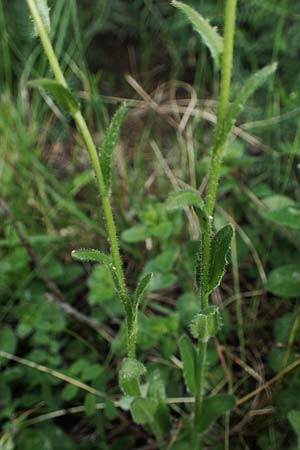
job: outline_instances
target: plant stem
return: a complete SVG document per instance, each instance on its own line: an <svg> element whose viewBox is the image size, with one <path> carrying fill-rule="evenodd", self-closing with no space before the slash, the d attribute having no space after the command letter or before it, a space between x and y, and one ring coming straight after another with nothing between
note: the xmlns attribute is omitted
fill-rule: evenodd
<svg viewBox="0 0 300 450"><path fill-rule="evenodd" d="M40 15L38 8L37 8L35 0L26 0L36 27L37 31L42 43L45 52L47 56L52 70L56 80L64 86L67 87L67 83L65 79L59 64L52 45L47 31L44 23Z"/></svg>
<svg viewBox="0 0 300 450"><path fill-rule="evenodd" d="M234 38L236 12L237 0L226 0L225 9L224 42L224 46L222 58L221 74L220 93L216 127L215 134L215 141L213 146L205 204L209 219L202 231L201 247L202 255L202 276L200 298L202 309L206 308L209 303L208 287L212 229L213 214L216 200L217 187L220 175L220 168L224 151L226 146L227 135L224 132L224 127L227 115L230 92ZM206 357L207 349L207 343L199 343L197 354L196 372L197 386L197 392L195 400L195 427L201 414L201 410L203 398L203 387L205 380Z"/></svg>
<svg viewBox="0 0 300 450"><path fill-rule="evenodd" d="M237 0L226 0L225 13L224 42L224 48L222 58L220 95L219 102L215 138L210 167L208 187L206 197L206 203L207 211L210 216L213 214L215 203L221 163L223 154L225 149L227 135L224 136L224 125L226 121L230 91L234 40L235 22Z"/></svg>
<svg viewBox="0 0 300 450"><path fill-rule="evenodd" d="M97 150L92 137L85 120L80 111L72 115L76 123L77 127L81 134L89 154L95 174L105 219L112 257L115 273L122 296L126 315L128 335L128 352L130 357L134 357L135 351L134 323L131 305L126 285L124 273L122 265L113 213L108 193L106 193L105 184L103 175ZM33 18L34 22L45 52L48 58L50 66L57 82L68 88L68 86L55 53L44 23L34 0L26 0Z"/></svg>
<svg viewBox="0 0 300 450"><path fill-rule="evenodd" d="M195 422L195 429L197 429L197 424L198 424L201 413L203 397L203 389L205 380L206 370L207 342L199 342L197 350L196 375L197 373L196 382L197 383L196 390L197 392L195 400L195 414L194 418Z"/></svg>

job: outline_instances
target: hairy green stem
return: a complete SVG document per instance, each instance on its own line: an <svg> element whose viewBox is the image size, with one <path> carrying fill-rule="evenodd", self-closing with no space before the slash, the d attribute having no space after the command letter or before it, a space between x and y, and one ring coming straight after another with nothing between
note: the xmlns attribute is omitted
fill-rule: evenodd
<svg viewBox="0 0 300 450"><path fill-rule="evenodd" d="M206 369L207 344L208 342L199 342L197 350L196 373L197 377L196 378L196 390L197 392L195 400L195 414L194 418L195 424L195 428L196 430L200 418L202 406L203 398L203 390L205 381Z"/></svg>
<svg viewBox="0 0 300 450"><path fill-rule="evenodd" d="M223 155L226 145L227 136L224 130L228 111L228 106L230 93L234 39L237 0L226 0L225 9L224 42L224 46L222 58L221 74L220 93L216 127L215 134L215 141L213 147L209 172L209 177L205 202L209 220L202 231L201 247L202 255L202 274L200 298L201 304L201 308L206 308L209 303L208 286L212 231L213 214L215 206L217 190L220 174L220 169ZM196 372L197 386L197 392L195 400L195 426L200 416L203 399L203 387L205 380L206 357L207 343L199 343L197 354Z"/></svg>
<svg viewBox="0 0 300 450"><path fill-rule="evenodd" d="M128 353L129 357L135 357L135 343L134 320L130 300L127 289L125 279L118 243L117 235L112 208L107 190L105 188L105 184L101 166L97 150L92 137L85 120L80 111L72 115L76 123L77 127L81 134L89 154L94 171L103 209L110 246L111 252L116 278L118 282L118 287L121 292L125 310L127 323L128 335ZM55 78L57 82L68 88L66 80L61 69L50 39L44 23L37 8L35 0L26 0L35 24L36 28Z"/></svg>

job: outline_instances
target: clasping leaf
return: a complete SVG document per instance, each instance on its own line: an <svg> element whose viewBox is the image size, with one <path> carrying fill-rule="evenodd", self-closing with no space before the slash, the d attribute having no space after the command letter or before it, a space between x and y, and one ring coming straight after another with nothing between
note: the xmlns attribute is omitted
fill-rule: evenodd
<svg viewBox="0 0 300 450"><path fill-rule="evenodd" d="M228 119L225 126L225 133L228 134L233 126L238 114L244 109L247 100L277 69L277 63L273 63L260 70L253 74L245 83L242 88L240 92L232 104L229 110L229 114Z"/></svg>
<svg viewBox="0 0 300 450"><path fill-rule="evenodd" d="M140 388L140 377L146 373L146 369L144 365L140 362L133 358L126 358L122 361L122 365L119 374L119 383L120 387L125 394L131 396L137 396L141 395Z"/></svg>
<svg viewBox="0 0 300 450"><path fill-rule="evenodd" d="M127 110L126 104L124 102L118 109L112 119L103 141L101 148L100 160L106 189L108 191L110 187L111 173L111 169L112 155L116 145L121 125Z"/></svg>
<svg viewBox="0 0 300 450"><path fill-rule="evenodd" d="M209 271L209 278L208 293L212 292L220 283L223 277L225 271L226 261L226 257L230 247L231 241L233 234L233 229L231 225L227 225L219 230L214 237L212 241L211 250L210 264Z"/></svg>

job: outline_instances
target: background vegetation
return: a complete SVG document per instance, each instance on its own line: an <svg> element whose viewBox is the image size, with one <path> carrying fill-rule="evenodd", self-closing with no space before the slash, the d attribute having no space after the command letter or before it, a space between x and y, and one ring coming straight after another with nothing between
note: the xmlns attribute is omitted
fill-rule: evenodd
<svg viewBox="0 0 300 450"><path fill-rule="evenodd" d="M55 449L157 449L155 440L141 428L133 424L125 405L117 409L115 403L120 397L116 368L120 366L124 351L123 314L105 267L76 263L71 258L71 249L81 247L107 248L106 238L99 239L99 222L102 218L88 158L73 123L68 123L48 96L45 103L38 93L27 90L27 80L49 75L47 62L36 39L32 35L25 1L0 1L0 94L1 179L0 272L0 349L23 359L12 361L1 357L0 398L1 450ZM140 313L139 354L153 374L158 368L165 383L175 425L170 434L170 449L181 449L182 419L190 409L188 402L174 403L172 399L186 397L178 351L178 340L197 310L195 295L190 289L193 268L185 262L192 249L186 238L198 239L193 218L166 212L163 203L172 188L190 185L203 191L205 186L212 125L215 121L218 80L208 53L181 15L166 0L63 0L52 2L52 39L72 88L82 100L82 107L99 145L109 118L123 98L131 107L123 126L114 169L114 207L127 276L134 287L139 273L155 272L154 278ZM217 213L217 226L229 221L237 228L228 270L221 287L214 294L214 302L223 309L224 326L221 335L210 346L207 392L233 392L239 401L234 413L218 421L206 436L206 448L225 449L229 439L230 449L295 450L299 439L299 391L300 293L299 126L300 100L299 79L300 1L240 0L234 64L234 92L238 91L249 74L272 61L280 62L276 76L254 96L234 131L223 169ZM222 29L223 0L186 1ZM73 384L75 379L104 394L100 399ZM261 387L260 392L248 399L243 396ZM245 338L245 356L239 344Z"/></svg>

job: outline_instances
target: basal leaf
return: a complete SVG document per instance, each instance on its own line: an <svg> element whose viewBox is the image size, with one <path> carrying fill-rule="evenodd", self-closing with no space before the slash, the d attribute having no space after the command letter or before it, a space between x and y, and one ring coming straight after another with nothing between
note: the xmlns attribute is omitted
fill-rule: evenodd
<svg viewBox="0 0 300 450"><path fill-rule="evenodd" d="M187 388L190 393L194 394L196 393L195 382L195 364L196 356L195 349L190 339L184 334L179 341L179 347L180 355L183 365L183 371L185 383Z"/></svg>
<svg viewBox="0 0 300 450"><path fill-rule="evenodd" d="M283 208L267 212L264 215L267 219L279 225L288 227L294 229L300 229L300 204L287 206Z"/></svg>
<svg viewBox="0 0 300 450"><path fill-rule="evenodd" d="M146 373L146 369L144 365L140 362L133 358L126 358L122 361L122 365L119 374L119 383L120 387L125 394L131 396L140 396L140 377Z"/></svg>
<svg viewBox="0 0 300 450"><path fill-rule="evenodd" d="M110 266L112 262L111 258L109 256L102 252L94 249L79 249L77 250L73 250L71 254L73 258L77 259L81 261L91 261L101 263L107 266Z"/></svg>
<svg viewBox="0 0 300 450"><path fill-rule="evenodd" d="M209 284L208 282L209 293L213 291L219 285L221 281L225 271L226 261L226 257L229 250L233 233L233 229L231 225L227 225L219 230L214 237L212 241L211 250L211 254L209 272Z"/></svg>
<svg viewBox="0 0 300 450"><path fill-rule="evenodd" d="M80 110L80 105L78 101L67 87L66 87L54 80L45 78L33 80L28 83L29 87L39 88L43 89L54 101L60 107L66 112L71 115L73 115Z"/></svg>
<svg viewBox="0 0 300 450"><path fill-rule="evenodd" d="M269 276L266 285L266 289L277 296L280 296L284 298L289 298L296 297L300 295L300 264L287 264L289 265L282 266L272 271Z"/></svg>
<svg viewBox="0 0 300 450"><path fill-rule="evenodd" d="M151 272L143 277L142 278L139 282L136 289L134 296L133 303L133 309L137 309L141 298L147 287L153 275Z"/></svg>
<svg viewBox="0 0 300 450"><path fill-rule="evenodd" d="M228 117L225 128L226 129L225 133L228 134L234 124L238 114L244 109L246 102L251 95L266 82L267 79L276 71L277 67L277 63L273 63L269 65L258 71L249 78L245 83L241 89L240 92L234 101L230 108Z"/></svg>
<svg viewBox="0 0 300 450"><path fill-rule="evenodd" d="M235 407L236 400L233 395L225 394L221 394L210 397L204 399L202 407L203 414L201 414L197 427L198 431L202 433L208 430L212 424L216 421L217 418L221 416L225 413L231 410Z"/></svg>
<svg viewBox="0 0 300 450"><path fill-rule="evenodd" d="M124 102L118 109L113 117L111 121L108 129L105 135L101 148L100 160L105 184L107 191L110 187L111 171L112 155L116 145L121 125L127 110L126 104Z"/></svg>
<svg viewBox="0 0 300 450"><path fill-rule="evenodd" d="M218 33L215 27L212 27L209 22L209 21L204 18L195 10L191 7L183 3L176 0L172 0L172 5L180 10L187 18L192 25L195 31L199 33L204 43L209 49L213 58L216 68L219 68L221 55L223 51L223 39Z"/></svg>
<svg viewBox="0 0 300 450"><path fill-rule="evenodd" d="M143 425L148 423L152 423L154 420L155 414L159 403L157 399L151 398L144 398L138 397L132 402L130 410L134 421L138 424Z"/></svg>

